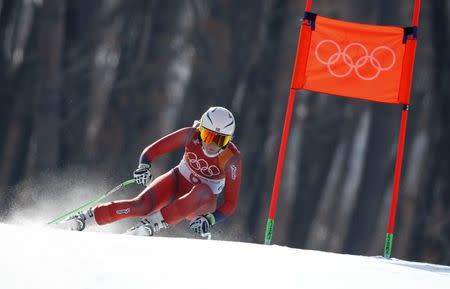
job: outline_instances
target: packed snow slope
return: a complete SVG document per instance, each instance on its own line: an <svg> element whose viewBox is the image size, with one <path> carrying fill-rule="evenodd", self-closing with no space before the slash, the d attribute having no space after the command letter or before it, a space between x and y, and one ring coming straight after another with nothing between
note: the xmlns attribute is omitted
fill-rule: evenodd
<svg viewBox="0 0 450 289"><path fill-rule="evenodd" d="M306 288L387 289L450 289L450 267L372 257L346 255L255 244L178 238L146 237L89 232L73 232L46 228L24 227L0 224L0 288L5 289L24 288L63 289L103 288L107 289L172 288L183 289L194 288L198 289L241 288Z"/></svg>

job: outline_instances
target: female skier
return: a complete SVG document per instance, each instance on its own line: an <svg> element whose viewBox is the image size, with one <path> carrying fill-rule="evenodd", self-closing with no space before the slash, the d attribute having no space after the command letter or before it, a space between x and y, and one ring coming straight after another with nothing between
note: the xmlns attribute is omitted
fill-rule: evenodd
<svg viewBox="0 0 450 289"><path fill-rule="evenodd" d="M136 217L143 217L139 225L132 228L139 234L152 235L162 229L186 219L190 221L190 228L195 232L206 237L210 231L210 227L230 216L236 209L240 187L241 169L241 160L239 151L231 141L235 130L235 119L230 111L222 107L211 107L202 115L200 122L196 121L193 126L180 129L156 141L144 149L140 157L138 168L134 172L134 178L137 183L147 187L134 199L117 201L101 204L73 216L65 221L70 229L81 231L94 224L102 225L114 222L125 218ZM152 182L151 162L157 157L182 147L184 148L184 154L179 164ZM224 201L221 206L217 207L217 198L223 191Z"/></svg>

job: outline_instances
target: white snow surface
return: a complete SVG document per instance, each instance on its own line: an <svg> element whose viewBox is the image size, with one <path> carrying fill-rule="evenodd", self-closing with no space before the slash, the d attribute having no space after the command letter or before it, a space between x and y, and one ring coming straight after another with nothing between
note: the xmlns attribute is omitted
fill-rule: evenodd
<svg viewBox="0 0 450 289"><path fill-rule="evenodd" d="M74 232L42 227L34 227L0 224L0 289L24 288L65 289L73 288L80 289L103 288L107 289L172 288L182 289L221 288L302 288L389 289L450 289L450 267L446 266L396 260L389 260L379 257L370 257L339 254L289 248L275 245L270 246L246 243L178 238L156 237L145 237L93 232Z"/></svg>

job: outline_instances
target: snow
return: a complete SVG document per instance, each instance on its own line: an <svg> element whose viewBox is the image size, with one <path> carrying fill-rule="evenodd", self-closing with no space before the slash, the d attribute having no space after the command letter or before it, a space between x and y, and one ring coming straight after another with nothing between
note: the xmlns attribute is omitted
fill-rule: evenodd
<svg viewBox="0 0 450 289"><path fill-rule="evenodd" d="M157 237L146 237L94 232L74 232L42 227L35 227L0 224L0 289L29 288L87 289L96 288L114 289L163 288L218 288L309 288L384 289L389 288L404 289L450 289L450 267L446 266L386 259L379 257L354 256L291 248L274 245L269 246L256 244L194 239Z"/></svg>

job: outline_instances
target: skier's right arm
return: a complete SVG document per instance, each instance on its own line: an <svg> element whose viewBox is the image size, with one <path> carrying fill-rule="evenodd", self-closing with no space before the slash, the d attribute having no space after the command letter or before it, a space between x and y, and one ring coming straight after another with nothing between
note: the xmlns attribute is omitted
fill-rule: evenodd
<svg viewBox="0 0 450 289"><path fill-rule="evenodd" d="M165 154L178 148L184 147L192 136L196 128L191 127L187 127L178 130L170 134L165 136L154 142L144 149L140 157L140 164L150 164L157 156Z"/></svg>
<svg viewBox="0 0 450 289"><path fill-rule="evenodd" d="M189 140L192 136L196 129L188 126L187 128L183 128L164 137L156 141L144 149L140 157L139 162L138 169L135 170L133 174L136 183L146 186L151 183L152 177L151 166L151 162L158 156L184 146Z"/></svg>

